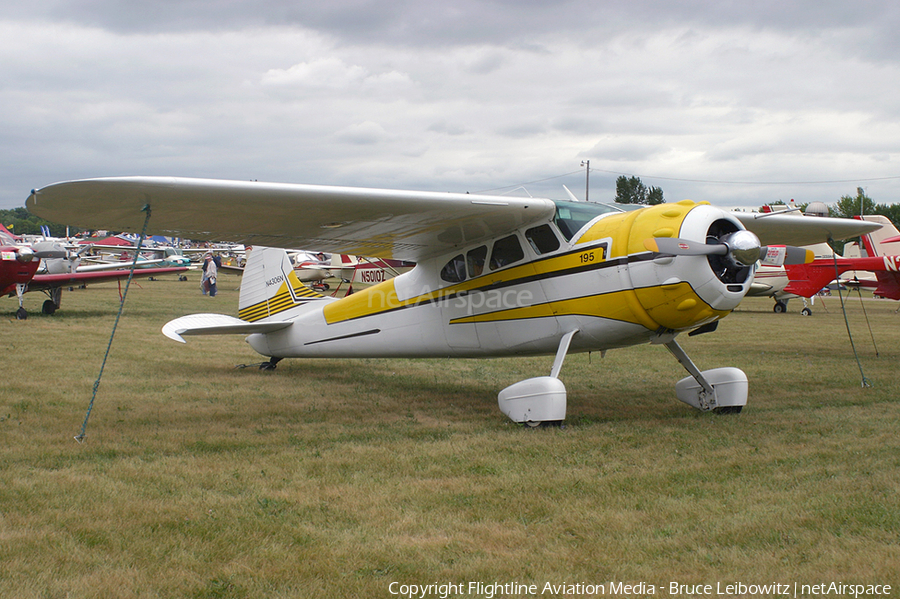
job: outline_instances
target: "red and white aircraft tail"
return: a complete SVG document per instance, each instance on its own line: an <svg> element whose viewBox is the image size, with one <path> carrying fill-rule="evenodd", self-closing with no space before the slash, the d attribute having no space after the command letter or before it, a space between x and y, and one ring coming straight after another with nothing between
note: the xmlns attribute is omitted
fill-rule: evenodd
<svg viewBox="0 0 900 599"><path fill-rule="evenodd" d="M858 219L881 224L882 228L862 236L863 247L869 257L896 255L900 254L900 232L894 225L891 220L884 216L880 215L869 215L855 218Z"/></svg>

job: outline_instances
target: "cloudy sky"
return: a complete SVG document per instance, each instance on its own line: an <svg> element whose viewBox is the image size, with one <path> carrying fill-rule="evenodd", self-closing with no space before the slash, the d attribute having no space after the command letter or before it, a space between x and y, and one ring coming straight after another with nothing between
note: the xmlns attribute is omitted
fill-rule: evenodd
<svg viewBox="0 0 900 599"><path fill-rule="evenodd" d="M832 203L862 186L877 203L900 202L900 4L893 0L834 1L608 0L594 3L529 0L345 0L317 1L239 0L32 0L5 7L0 22L0 142L3 151L0 208L22 207L30 189L69 179L124 175L164 175L463 192L514 193L565 199L564 184L581 198L586 190L584 161L591 160L590 200L612 201L618 174L639 175L645 184L663 187L667 201L706 200L722 206L757 206L777 199Z"/></svg>

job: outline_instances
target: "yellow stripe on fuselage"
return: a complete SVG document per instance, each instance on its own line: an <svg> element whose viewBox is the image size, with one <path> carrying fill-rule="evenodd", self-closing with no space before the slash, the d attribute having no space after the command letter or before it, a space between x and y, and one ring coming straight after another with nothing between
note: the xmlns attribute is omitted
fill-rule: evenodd
<svg viewBox="0 0 900 599"><path fill-rule="evenodd" d="M651 330L661 329L660 321L668 323L666 327L675 330L689 328L726 316L728 312L714 310L699 298L687 282L680 284L637 289L628 289L583 297L567 299L530 306L500 310L451 320L450 324L480 323L564 316L588 316L639 324ZM652 306L648 311L642 306Z"/></svg>
<svg viewBox="0 0 900 599"><path fill-rule="evenodd" d="M397 295L394 284L394 278L383 282L324 306L323 314L327 323L332 324L353 319L385 312L409 305L410 301L401 302Z"/></svg>

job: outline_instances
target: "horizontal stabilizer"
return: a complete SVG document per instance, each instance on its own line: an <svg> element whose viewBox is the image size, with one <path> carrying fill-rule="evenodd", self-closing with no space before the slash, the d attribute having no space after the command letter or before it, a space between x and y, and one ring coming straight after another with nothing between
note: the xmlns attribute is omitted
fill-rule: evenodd
<svg viewBox="0 0 900 599"><path fill-rule="evenodd" d="M276 331L290 326L292 321L261 322L251 323L230 316L217 314L194 314L175 319L167 323L162 329L163 334L173 340L185 343L183 335L216 335L266 333Z"/></svg>

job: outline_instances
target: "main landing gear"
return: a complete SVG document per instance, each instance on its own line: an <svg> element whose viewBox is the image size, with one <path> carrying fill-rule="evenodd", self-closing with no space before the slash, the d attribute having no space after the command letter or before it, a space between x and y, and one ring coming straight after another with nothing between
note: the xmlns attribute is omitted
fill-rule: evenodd
<svg viewBox="0 0 900 599"><path fill-rule="evenodd" d="M679 400L703 411L712 411L722 414L739 413L747 402L748 390L748 380L746 374L739 369L731 367L713 369L701 372L674 339L663 344L691 375L679 381L676 385L676 395Z"/></svg>
<svg viewBox="0 0 900 599"><path fill-rule="evenodd" d="M533 427L543 424L560 423L566 418L566 390L564 384L557 378L571 341L578 330L576 329L562 336L550 375L523 380L504 389L498 394L498 403L500 410L512 420Z"/></svg>
<svg viewBox="0 0 900 599"><path fill-rule="evenodd" d="M729 367L700 371L676 341L670 335L661 335L654 343L664 345L690 374L676 384L676 395L678 399L702 411L711 411L721 414L740 413L748 398L748 380L746 374L738 368ZM499 409L513 421L533 427L543 424L560 423L566 418L566 390L564 384L557 378L572 339L578 330L567 333L562 338L549 376L531 378L514 384L502 390L498 397Z"/></svg>
<svg viewBox="0 0 900 599"><path fill-rule="evenodd" d="M41 312L46 315L53 315L60 306L62 289L60 288L53 288L44 292L50 297L43 302ZM19 306L15 314L17 320L26 320L28 316L28 312L23 308L23 296L26 289L26 284L16 284L16 290Z"/></svg>

